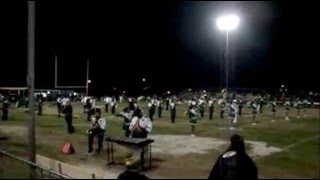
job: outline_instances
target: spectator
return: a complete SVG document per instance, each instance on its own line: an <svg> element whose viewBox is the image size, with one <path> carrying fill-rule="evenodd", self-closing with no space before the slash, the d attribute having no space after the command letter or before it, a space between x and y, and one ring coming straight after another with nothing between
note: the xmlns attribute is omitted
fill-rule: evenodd
<svg viewBox="0 0 320 180"><path fill-rule="evenodd" d="M255 164L245 151L245 145L244 141L242 137L238 135L233 135L231 138L231 144L230 146L224 154L220 155L220 156L216 162L216 163L211 171L208 179L245 179L247 180L258 179L258 172L257 168Z"/></svg>

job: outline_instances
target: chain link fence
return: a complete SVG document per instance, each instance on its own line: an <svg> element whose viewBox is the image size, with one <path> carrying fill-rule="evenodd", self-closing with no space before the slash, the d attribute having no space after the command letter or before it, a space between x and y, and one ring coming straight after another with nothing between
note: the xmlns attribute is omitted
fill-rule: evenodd
<svg viewBox="0 0 320 180"><path fill-rule="evenodd" d="M35 169L34 179L70 179L72 178L68 176L51 170L47 168L29 161L22 158L9 153L0 149L0 179L30 179L30 173L31 169Z"/></svg>

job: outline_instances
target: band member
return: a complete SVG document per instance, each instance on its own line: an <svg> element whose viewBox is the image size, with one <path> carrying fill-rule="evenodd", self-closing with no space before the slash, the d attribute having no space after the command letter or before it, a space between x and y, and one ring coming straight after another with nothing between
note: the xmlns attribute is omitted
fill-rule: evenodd
<svg viewBox="0 0 320 180"><path fill-rule="evenodd" d="M302 103L299 98L297 98L295 103L294 106L296 107L297 111L297 117L299 120L300 116L300 111L302 104Z"/></svg>
<svg viewBox="0 0 320 180"><path fill-rule="evenodd" d="M135 103L133 99L131 98L129 98L128 101L129 105L129 109L130 111L134 111L135 109L134 103L135 105Z"/></svg>
<svg viewBox="0 0 320 180"><path fill-rule="evenodd" d="M260 112L261 98L261 96L259 95L254 99L256 100L254 100L257 107L257 112L261 113Z"/></svg>
<svg viewBox="0 0 320 180"><path fill-rule="evenodd" d="M171 113L170 114L171 121L174 125L175 122L176 112L176 105L174 101L173 100L170 104L170 109Z"/></svg>
<svg viewBox="0 0 320 180"><path fill-rule="evenodd" d="M124 119L124 120L122 128L124 132L125 136L126 137L128 138L130 136L131 132L129 129L130 124L132 116L130 109L127 106L126 108L122 110L124 111L119 114L116 114L116 116L123 117Z"/></svg>
<svg viewBox="0 0 320 180"><path fill-rule="evenodd" d="M42 107L43 101L42 103L42 98L40 97L38 101L38 115L41 116L42 114Z"/></svg>
<svg viewBox="0 0 320 180"><path fill-rule="evenodd" d="M65 120L67 124L68 129L68 133L70 134L74 133L74 128L72 124L73 115L71 114L73 114L73 110L71 105L70 100L67 100L62 102L62 107L61 111L64 115L65 113Z"/></svg>
<svg viewBox="0 0 320 180"><path fill-rule="evenodd" d="M304 117L307 117L307 109L310 102L306 99L303 101L304 115Z"/></svg>
<svg viewBox="0 0 320 180"><path fill-rule="evenodd" d="M98 136L98 149L95 151L99 154L103 146L103 140L106 126L106 122L105 118L102 118L101 115L101 111L98 107L96 110L95 108L95 116L93 119L93 121L92 128L91 128L87 131L88 135L88 146L89 148L88 153L91 154L93 150L93 145L94 137Z"/></svg>
<svg viewBox="0 0 320 180"><path fill-rule="evenodd" d="M209 118L211 121L213 117L214 107L214 101L212 97L211 97L208 103L209 109Z"/></svg>
<svg viewBox="0 0 320 180"><path fill-rule="evenodd" d="M189 121L191 128L191 137L195 137L195 127L197 123L197 117L196 106L193 106L189 111Z"/></svg>
<svg viewBox="0 0 320 180"><path fill-rule="evenodd" d="M9 101L7 97L5 97L4 99L3 97L2 108L2 120L4 121L8 120L8 116L9 106Z"/></svg>
<svg viewBox="0 0 320 180"><path fill-rule="evenodd" d="M224 113L227 103L225 99L224 98L220 98L222 99L219 99L218 103L220 108L220 118L223 119L224 117Z"/></svg>
<svg viewBox="0 0 320 180"><path fill-rule="evenodd" d="M287 121L290 120L289 117L289 112L291 104L289 100L290 99L287 99L284 104L284 105L286 109L286 117L285 118Z"/></svg>
<svg viewBox="0 0 320 180"><path fill-rule="evenodd" d="M258 102L256 101L252 101L250 105L251 105L252 109L253 118L252 121L252 125L254 125L255 127L256 123L256 115L258 111Z"/></svg>
<svg viewBox="0 0 320 180"><path fill-rule="evenodd" d="M155 103L154 105L153 100L151 100L150 102L149 100L148 107L149 112L148 112L150 120L153 121L153 117L155 112Z"/></svg>
<svg viewBox="0 0 320 180"><path fill-rule="evenodd" d="M89 98L87 98L84 106L84 111L87 115L87 121L91 121L91 117L93 112L92 109L92 103L91 103Z"/></svg>
<svg viewBox="0 0 320 180"><path fill-rule="evenodd" d="M62 106L61 98L59 96L57 99L57 107L58 113L58 117L61 117L61 114L60 116L61 112Z"/></svg>
<svg viewBox="0 0 320 180"><path fill-rule="evenodd" d="M204 111L205 107L204 109L205 102L203 98L202 98L200 99L199 100L199 108L200 116L203 117L204 117Z"/></svg>
<svg viewBox="0 0 320 180"><path fill-rule="evenodd" d="M28 97L26 97L25 100L25 108L28 108L29 102ZM60 105L60 112L61 110L61 103ZM61 116L59 115L58 115L59 117Z"/></svg>
<svg viewBox="0 0 320 180"><path fill-rule="evenodd" d="M239 105L239 116L243 115L242 114L242 110L244 102L243 102L242 98L239 98L238 107Z"/></svg>
<svg viewBox="0 0 320 180"><path fill-rule="evenodd" d="M260 100L259 108L260 114L262 114L264 102L264 98L260 96L259 98Z"/></svg>
<svg viewBox="0 0 320 180"><path fill-rule="evenodd" d="M271 102L272 108L272 122L276 121L275 120L276 106L277 105L276 98L273 98L275 99Z"/></svg>
<svg viewBox="0 0 320 180"><path fill-rule="evenodd" d="M191 117L190 110L194 107L198 106L197 105L197 101L196 103L195 97L191 99L190 102L189 107L187 111L187 113L189 116L190 119Z"/></svg>
<svg viewBox="0 0 320 180"><path fill-rule="evenodd" d="M158 118L161 118L162 113L162 109L163 103L161 99L160 98L157 100L158 114Z"/></svg>
<svg viewBox="0 0 320 180"><path fill-rule="evenodd" d="M142 112L138 107L135 112L135 116L132 118L129 129L132 133L132 138L147 138L148 132L149 134L152 130L152 122L148 116L143 116Z"/></svg>
<svg viewBox="0 0 320 180"><path fill-rule="evenodd" d="M190 99L186 102L188 103L188 108L191 109L192 99Z"/></svg>
<svg viewBox="0 0 320 180"><path fill-rule="evenodd" d="M231 122L231 127L233 130L233 125L237 123L238 119L238 114L239 108L237 102L237 100L233 100L232 104L230 106L230 113L231 111L230 116L232 117Z"/></svg>
<svg viewBox="0 0 320 180"><path fill-rule="evenodd" d="M169 108L169 102L170 100L168 96L166 99L166 109L168 112Z"/></svg>
<svg viewBox="0 0 320 180"><path fill-rule="evenodd" d="M191 102L191 106L190 109L193 107L197 106L197 102L195 98L193 98Z"/></svg>
<svg viewBox="0 0 320 180"><path fill-rule="evenodd" d="M110 103L111 107L111 114L114 115L115 114L116 106L116 99L114 98L113 97Z"/></svg>
<svg viewBox="0 0 320 180"><path fill-rule="evenodd" d="M104 99L105 109L105 111L107 114L109 109L108 106L110 102L110 97L106 96Z"/></svg>

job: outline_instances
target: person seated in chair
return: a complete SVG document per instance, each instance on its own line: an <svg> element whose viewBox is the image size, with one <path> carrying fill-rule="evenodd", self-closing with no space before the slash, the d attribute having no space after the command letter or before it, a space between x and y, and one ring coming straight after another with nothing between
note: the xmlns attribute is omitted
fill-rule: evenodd
<svg viewBox="0 0 320 180"><path fill-rule="evenodd" d="M102 118L101 115L101 111L100 109L96 109L95 112L95 116L93 119L93 121L92 128L91 128L87 131L89 140L88 142L88 146L89 148L88 153L91 154L93 150L93 142L95 137L97 136L98 138L98 149L95 151L99 154L103 146L103 140L106 126L106 122L105 118Z"/></svg>

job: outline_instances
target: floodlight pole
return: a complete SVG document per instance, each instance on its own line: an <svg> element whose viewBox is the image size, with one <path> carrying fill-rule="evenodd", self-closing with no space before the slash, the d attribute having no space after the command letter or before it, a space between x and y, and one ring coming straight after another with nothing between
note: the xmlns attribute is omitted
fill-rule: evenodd
<svg viewBox="0 0 320 180"><path fill-rule="evenodd" d="M228 63L229 53L229 33L227 29L226 31L226 68L225 66L226 70L226 90L228 93L228 65L229 61Z"/></svg>
<svg viewBox="0 0 320 180"><path fill-rule="evenodd" d="M29 98L28 96L29 104L29 118L28 125L29 147L29 161L36 163L36 150L35 129L35 112L34 91L34 77L35 55L35 1L28 1L28 72L27 79ZM35 167L31 165L30 164L29 171L30 178L32 179L36 178Z"/></svg>
<svg viewBox="0 0 320 180"><path fill-rule="evenodd" d="M58 73L57 69L58 69L57 59L57 55L55 55L55 88L59 87L58 86L58 82L57 84L58 78Z"/></svg>
<svg viewBox="0 0 320 180"><path fill-rule="evenodd" d="M87 70L86 83L86 94L88 97L89 93L88 95L89 91L89 59L88 57L87 64Z"/></svg>

